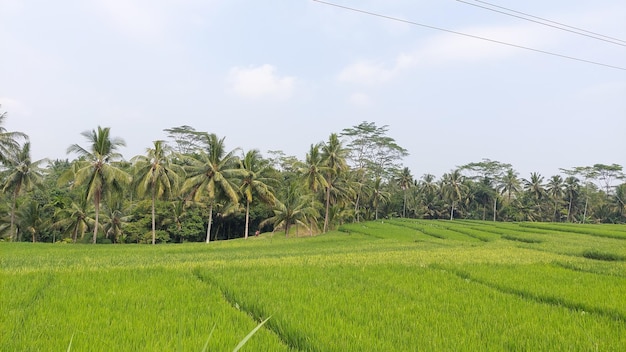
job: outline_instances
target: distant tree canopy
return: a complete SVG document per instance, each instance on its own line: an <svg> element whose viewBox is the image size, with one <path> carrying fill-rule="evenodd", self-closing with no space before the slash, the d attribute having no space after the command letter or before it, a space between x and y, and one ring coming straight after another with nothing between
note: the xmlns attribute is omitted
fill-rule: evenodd
<svg viewBox="0 0 626 352"><path fill-rule="evenodd" d="M2 125L7 115L0 112L0 179L2 183L0 229L1 239L12 241L119 243L153 243L218 240L250 236L250 232L280 231L289 236L312 235L329 231L344 223L395 217L434 219L479 219L497 221L614 222L626 223L626 185L622 166L598 164L561 170L563 174L547 177L536 172L522 179L510 164L486 159L457 167L439 178L431 174L416 177L401 162L410 155L388 133L388 126L378 126L372 122L364 122L330 135L326 141L312 145L302 160L279 151L269 151L266 158L257 150L227 149L224 137L185 126L166 129L170 141L155 141L144 153L125 161L118 150L125 145L120 137L113 137L109 128L101 127L82 133L85 144L70 144L68 153L77 157L72 160L30 160L30 142L24 133L7 131Z"/></svg>

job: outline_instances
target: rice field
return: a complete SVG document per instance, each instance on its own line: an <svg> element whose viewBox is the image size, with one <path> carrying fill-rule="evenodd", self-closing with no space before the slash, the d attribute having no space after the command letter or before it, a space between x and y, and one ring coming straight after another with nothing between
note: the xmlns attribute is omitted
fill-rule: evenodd
<svg viewBox="0 0 626 352"><path fill-rule="evenodd" d="M626 346L626 234L621 226L519 223L497 223L474 221L430 221L397 219L344 225L338 231L319 236L291 238L268 234L246 240L170 245L89 245L0 243L0 351L230 351L265 318L270 318L241 349L251 351L582 351L622 351Z"/></svg>

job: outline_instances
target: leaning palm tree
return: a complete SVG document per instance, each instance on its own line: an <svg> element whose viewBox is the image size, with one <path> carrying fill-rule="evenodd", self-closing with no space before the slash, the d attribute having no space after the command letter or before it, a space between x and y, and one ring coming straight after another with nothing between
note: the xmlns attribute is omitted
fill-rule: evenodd
<svg viewBox="0 0 626 352"><path fill-rule="evenodd" d="M323 233L327 232L329 223L329 214L331 199L331 191L333 187L333 180L339 175L348 170L346 158L347 158L349 150L344 148L337 134L334 133L330 135L328 142L322 145L322 158L325 169L326 189L326 196L325 215Z"/></svg>
<svg viewBox="0 0 626 352"><path fill-rule="evenodd" d="M85 198L93 200L95 209L95 222L92 243L96 243L99 225L99 219L100 205L103 198L110 189L120 190L123 185L130 183L131 178L129 174L116 166L115 161L121 160L122 156L117 151L118 147L125 146L125 142L119 138L114 138L110 137L110 127L103 128L98 126L97 130L87 131L80 134L89 142L89 147L84 148L77 144L70 145L67 150L68 153L76 153L80 157L74 164L67 174L60 178L60 182L66 182L72 177L74 181L73 186L86 185Z"/></svg>
<svg viewBox="0 0 626 352"><path fill-rule="evenodd" d="M146 193L150 194L152 210L152 244L156 244L156 237L155 208L157 199L175 194L180 183L180 175L184 174L182 168L175 164L171 163L169 158L171 151L164 141L158 140L153 142L153 148L146 148L146 155L141 155L137 156L131 160L135 167L135 174L134 178L135 188L139 196L143 197Z"/></svg>
<svg viewBox="0 0 626 352"><path fill-rule="evenodd" d="M190 195L195 201L199 201L205 197L208 199L209 211L209 217L207 227L206 243L209 243L213 216L213 209L219 196L221 195L228 199L233 203L236 204L239 198L234 180L242 174L242 170L237 165L237 158L235 154L236 149L226 153L224 138L219 139L215 134L209 134L205 136L205 148L187 160L189 164L187 168L187 173L188 177L182 187L182 192Z"/></svg>
<svg viewBox="0 0 626 352"><path fill-rule="evenodd" d="M44 159L32 162L30 155L30 143L26 142L21 149L11 150L8 157L4 157L4 164L7 169L7 174L4 179L3 192L12 192L12 201L10 221L10 232L9 239L13 241L15 233L15 215L18 196L22 190L30 190L33 186L41 184L43 177L43 172L40 165L47 160Z"/></svg>
<svg viewBox="0 0 626 352"><path fill-rule="evenodd" d="M16 150L19 150L19 140L27 140L28 136L21 132L13 132L7 131L3 125L7 116L7 112L1 112L0 115L0 162L5 163L10 155L14 154Z"/></svg>

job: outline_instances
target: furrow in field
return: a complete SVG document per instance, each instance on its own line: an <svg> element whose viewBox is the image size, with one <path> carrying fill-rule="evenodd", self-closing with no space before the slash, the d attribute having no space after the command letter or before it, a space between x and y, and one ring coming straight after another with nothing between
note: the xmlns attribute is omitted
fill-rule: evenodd
<svg viewBox="0 0 626 352"><path fill-rule="evenodd" d="M520 267L489 265L476 265L466 266L462 268L436 264L431 267L446 270L466 280L471 280L503 293L514 295L523 299L559 307L565 307L574 311L599 315L626 323L626 280L620 277L600 276L590 273L574 273L560 266L545 264L528 265ZM582 292L581 287L588 288Z"/></svg>
<svg viewBox="0 0 626 352"><path fill-rule="evenodd" d="M221 292L224 301L234 309L245 313L257 324L271 316L264 307L253 302L248 302L237 298L235 293L227 287L221 284L206 271L195 268L193 272L194 277L202 282L207 283L218 288ZM275 335L284 345L288 347L290 351L308 351L313 349L308 345L306 336L297 331L286 331L277 323L275 318L267 321L262 328L271 334Z"/></svg>

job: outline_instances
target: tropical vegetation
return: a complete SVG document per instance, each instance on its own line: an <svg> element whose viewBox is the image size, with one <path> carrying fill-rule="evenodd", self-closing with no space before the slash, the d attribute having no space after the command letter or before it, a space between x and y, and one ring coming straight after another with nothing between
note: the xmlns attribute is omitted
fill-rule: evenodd
<svg viewBox="0 0 626 352"><path fill-rule="evenodd" d="M456 167L438 178L430 173L416 178L401 161L409 155L388 133L388 127L366 122L330 134L326 141L313 143L302 159L276 151L266 158L257 150L243 151L239 148L227 149L226 138L185 126L166 129L169 140L155 140L144 154L125 159L121 153L125 140L114 135L110 128L98 126L81 134L84 142L68 145L67 153L73 159L31 161L30 150L32 141L24 133L7 131L2 125L8 116L3 112L0 116L0 212L0 237L6 241L120 243L155 243L204 241L249 237L250 233L283 231L287 235L325 233L342 225L370 220L395 218L550 222L565 223L626 223L626 183L622 166L601 164L561 169L561 174L548 176L534 172L524 179L510 164L485 159Z"/></svg>

